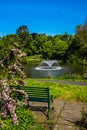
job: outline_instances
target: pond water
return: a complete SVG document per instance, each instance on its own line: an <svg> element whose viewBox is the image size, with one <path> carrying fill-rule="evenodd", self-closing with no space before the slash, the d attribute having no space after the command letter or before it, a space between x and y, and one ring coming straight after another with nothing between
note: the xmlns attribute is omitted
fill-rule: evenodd
<svg viewBox="0 0 87 130"><path fill-rule="evenodd" d="M51 77L55 78L61 75L75 73L83 74L83 66L79 65L81 66L73 65L75 66L68 65L64 64L66 65L58 65L60 64L56 65L57 64L53 65L51 68L51 66L47 66L41 65L42 66L38 65L34 65L30 66L28 65L24 67L24 70L27 76L27 77L34 78L42 78Z"/></svg>

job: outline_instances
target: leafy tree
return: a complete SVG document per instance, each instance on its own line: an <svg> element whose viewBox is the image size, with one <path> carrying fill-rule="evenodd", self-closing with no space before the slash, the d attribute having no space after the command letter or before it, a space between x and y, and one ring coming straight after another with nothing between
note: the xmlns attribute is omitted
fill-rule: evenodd
<svg viewBox="0 0 87 130"><path fill-rule="evenodd" d="M10 34L8 35L7 35L3 37L2 38L0 41L0 58L3 58L6 54L7 56L7 52L9 52L9 51L13 45L13 43L17 43L18 39L16 35Z"/></svg>
<svg viewBox="0 0 87 130"><path fill-rule="evenodd" d="M42 49L42 57L47 59L51 59L52 57L52 52L53 48L52 45L52 41L48 40L50 41L47 41L43 44Z"/></svg>
<svg viewBox="0 0 87 130"><path fill-rule="evenodd" d="M75 29L75 35L76 36L72 37L72 39L67 49L64 57L65 61L67 61L71 63L72 63L76 64L74 63L81 64L83 63L83 58L84 60L87 56L87 19L83 25L77 25Z"/></svg>
<svg viewBox="0 0 87 130"><path fill-rule="evenodd" d="M28 27L25 25L20 26L16 31L16 34L19 38L20 43L24 45L25 47L26 45L26 43L29 42L29 34Z"/></svg>
<svg viewBox="0 0 87 130"><path fill-rule="evenodd" d="M23 25L21 26L17 29L16 34L20 36L20 37L24 34L29 34L28 29L26 25Z"/></svg>
<svg viewBox="0 0 87 130"><path fill-rule="evenodd" d="M75 63L73 64L78 63L80 63L80 58L81 60L82 56L80 56L80 51L79 53L80 46L79 48L78 43L74 37L72 42L68 47L65 53L64 58L64 62Z"/></svg>
<svg viewBox="0 0 87 130"><path fill-rule="evenodd" d="M38 34L36 33L32 33L29 35L31 35L34 40Z"/></svg>
<svg viewBox="0 0 87 130"><path fill-rule="evenodd" d="M36 49L36 54L41 54L42 52L43 44L46 42L47 38L44 34L40 34L36 35L36 36L33 41L34 45Z"/></svg>
<svg viewBox="0 0 87 130"><path fill-rule="evenodd" d="M65 53L68 47L68 45L66 41L63 41L57 37L55 37L53 43L53 57L57 59L63 59Z"/></svg>
<svg viewBox="0 0 87 130"><path fill-rule="evenodd" d="M80 48L80 53L83 57L87 57L87 19L83 25L80 25L76 26L76 31L75 38L77 41Z"/></svg>

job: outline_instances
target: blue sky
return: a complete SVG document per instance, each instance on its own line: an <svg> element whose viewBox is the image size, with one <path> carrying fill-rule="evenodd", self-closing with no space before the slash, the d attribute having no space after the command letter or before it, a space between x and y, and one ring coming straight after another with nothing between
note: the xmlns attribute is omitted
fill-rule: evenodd
<svg viewBox="0 0 87 130"><path fill-rule="evenodd" d="M2 36L8 34L15 34L18 27L22 25L26 25L29 29L29 32L32 33L34 32L39 33L45 33L48 35L52 35L63 34L66 32L69 34L74 34L76 25L80 24L84 24L85 21L87 17L87 0L1 0L0 3L0 36Z"/></svg>

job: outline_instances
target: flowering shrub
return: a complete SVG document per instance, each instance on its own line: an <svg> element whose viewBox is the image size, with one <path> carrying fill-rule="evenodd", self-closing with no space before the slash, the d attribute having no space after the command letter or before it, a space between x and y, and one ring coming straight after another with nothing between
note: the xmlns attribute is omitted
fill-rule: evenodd
<svg viewBox="0 0 87 130"><path fill-rule="evenodd" d="M13 122L14 125L18 125L18 121L17 116L15 112L16 107L17 105L17 101L11 97L11 93L14 92L18 92L23 94L24 96L24 103L22 104L28 105L28 96L25 91L21 90L18 90L14 88L12 90L10 86L15 85L13 86L18 85L18 82L16 81L13 82L13 77L17 75L21 76L22 78L26 78L26 76L22 70L22 60L21 60L24 55L25 57L25 53L21 53L23 52L19 50L16 46L18 44L13 44L15 45L11 47L9 52L0 60L0 67L3 71L3 75L5 75L1 78L3 79L0 79L0 93L1 107L1 111L0 115L4 118L6 118L6 117L8 113L9 112L10 112Z"/></svg>

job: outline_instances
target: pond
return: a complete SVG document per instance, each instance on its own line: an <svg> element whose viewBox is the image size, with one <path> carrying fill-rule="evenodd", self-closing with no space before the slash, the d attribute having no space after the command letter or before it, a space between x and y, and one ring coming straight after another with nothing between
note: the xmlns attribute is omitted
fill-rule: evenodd
<svg viewBox="0 0 87 130"><path fill-rule="evenodd" d="M67 64L63 65L65 64L61 65L57 64L58 63L53 63L53 65L51 66L47 65L49 66L45 65L48 63L43 63L45 64L41 63L43 64L37 65L34 64L30 66L28 65L24 67L24 70L27 76L27 77L34 78L45 78L50 77L55 78L62 75L67 74L76 73L83 74L83 66L81 65L77 66L79 65L73 65L75 66L71 65L65 65Z"/></svg>

